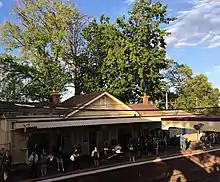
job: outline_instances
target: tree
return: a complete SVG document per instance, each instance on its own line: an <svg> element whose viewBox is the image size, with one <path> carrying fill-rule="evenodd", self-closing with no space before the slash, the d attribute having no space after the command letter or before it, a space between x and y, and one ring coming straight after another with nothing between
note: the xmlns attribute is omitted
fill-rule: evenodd
<svg viewBox="0 0 220 182"><path fill-rule="evenodd" d="M209 114L215 112L214 110L204 109L199 110L191 109L194 108L201 108L214 107L218 107L219 105L219 99L220 95L219 90L214 88L208 80L208 78L204 75L200 74L195 76L188 80L180 87L180 91L179 96L177 100L177 104L178 108L188 109L190 111L198 113Z"/></svg>
<svg viewBox="0 0 220 182"><path fill-rule="evenodd" d="M20 60L24 63L28 63L33 69L37 70L34 79L28 86L27 94L31 95L33 100L49 100L51 91L55 88L60 92L65 91L65 85L69 83L77 83L73 80L79 78L72 74L73 71L78 70L79 60L75 58L79 55L79 51L76 51L76 41L78 41L77 33L80 33L80 28L76 28L80 21L82 17L75 8L73 3L60 0L22 0L18 5L13 8L13 13L18 21L15 22L7 21L1 26L0 39L1 43L9 50L14 50L18 49L20 52ZM76 52L70 52L74 50ZM73 59L70 59L71 55Z"/></svg>
<svg viewBox="0 0 220 182"><path fill-rule="evenodd" d="M33 75L32 72L34 71L29 68L31 67L22 64L18 64L15 57L12 56L7 54L3 54L1 55L0 56L0 74L1 72L0 79L0 100L3 101L27 101L28 99L25 95L25 85L24 80L26 81L26 85L28 83L31 78L32 80Z"/></svg>
<svg viewBox="0 0 220 182"><path fill-rule="evenodd" d="M84 77L84 72L86 71L85 67L86 67L88 63L87 60L88 56L87 51L87 47L86 42L82 36L82 32L88 23L90 19L90 17L80 12L75 9L75 15L70 24L68 27L67 32L68 36L66 36L65 42L66 46L65 53L63 59L65 66L66 72L71 76L73 85L74 85L75 90L75 94L77 95L81 94L82 91L84 91L84 83L82 78Z"/></svg>
<svg viewBox="0 0 220 182"><path fill-rule="evenodd" d="M102 15L99 23L92 21L85 30L83 34L88 43L88 48L90 51L89 64L90 73L86 74L86 82L92 84L87 84L87 91L102 90L106 90L118 97L125 102L135 102L145 91L150 95L152 100L156 100L160 96L163 76L161 72L162 70L167 68L169 64L169 60L166 57L166 44L164 38L169 34L166 30L159 28L164 24L168 24L175 19L173 18L168 18L166 12L167 6L164 6L159 2L153 4L144 0L140 0L135 3L133 8L128 14L128 18L123 17L119 17L114 24L110 23L109 18Z"/></svg>
<svg viewBox="0 0 220 182"><path fill-rule="evenodd" d="M168 84L170 88L174 88L177 93L178 93L179 89L180 89L181 85L185 84L188 80L192 78L193 73L191 68L188 65L184 64L179 64L175 61L172 61L170 68L165 71L165 77L168 81Z"/></svg>

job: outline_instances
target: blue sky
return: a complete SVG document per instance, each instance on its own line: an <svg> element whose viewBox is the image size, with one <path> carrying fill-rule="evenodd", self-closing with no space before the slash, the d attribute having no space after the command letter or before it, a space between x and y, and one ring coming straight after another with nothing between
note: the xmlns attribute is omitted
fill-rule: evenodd
<svg viewBox="0 0 220 182"><path fill-rule="evenodd" d="M168 57L178 61L180 63L188 64L193 70L195 74L201 73L206 74L215 87L220 88L220 79L217 78L220 73L219 51L220 45L220 25L219 27L220 19L219 17L220 13L220 1L216 0L162 0L162 4L168 4L168 12L170 16L178 17L178 19L167 28L172 34L166 40L168 44ZM77 5L78 8L87 14L98 17L101 13L105 13L106 15L110 16L112 20L128 11L131 7L134 0L73 0ZM6 19L10 19L10 8L12 4L16 3L16 0L0 0L0 24ZM0 45L0 53L4 50Z"/></svg>

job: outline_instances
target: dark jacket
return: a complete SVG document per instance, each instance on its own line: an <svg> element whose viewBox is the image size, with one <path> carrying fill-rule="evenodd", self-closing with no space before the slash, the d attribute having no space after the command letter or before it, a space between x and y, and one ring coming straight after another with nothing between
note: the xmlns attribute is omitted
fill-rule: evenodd
<svg viewBox="0 0 220 182"><path fill-rule="evenodd" d="M2 160L2 167L3 171L9 171L11 167L12 159L11 155L7 156L4 156Z"/></svg>

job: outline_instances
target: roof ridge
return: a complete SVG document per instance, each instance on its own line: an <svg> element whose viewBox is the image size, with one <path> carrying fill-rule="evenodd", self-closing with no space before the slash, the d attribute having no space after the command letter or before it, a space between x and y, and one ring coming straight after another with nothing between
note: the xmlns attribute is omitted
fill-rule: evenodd
<svg viewBox="0 0 220 182"><path fill-rule="evenodd" d="M102 92L93 92L79 95L75 95L71 97L60 103L62 105L60 106L65 106L69 105L70 106L74 106L83 105L88 102L102 94L105 93L104 91Z"/></svg>

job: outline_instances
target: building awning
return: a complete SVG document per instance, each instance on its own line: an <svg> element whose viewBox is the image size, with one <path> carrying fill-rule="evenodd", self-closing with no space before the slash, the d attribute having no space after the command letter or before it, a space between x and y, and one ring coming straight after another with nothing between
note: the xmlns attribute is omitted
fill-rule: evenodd
<svg viewBox="0 0 220 182"><path fill-rule="evenodd" d="M20 122L15 123L15 129L31 128L35 127L40 129L47 128L54 128L69 127L86 126L97 125L116 124L138 123L151 122L160 122L162 118L158 117L138 118L140 117L136 118L120 118L102 119L98 119L80 120L73 120L59 121L55 121L37 122L26 122L18 123Z"/></svg>
<svg viewBox="0 0 220 182"><path fill-rule="evenodd" d="M163 118L161 119L162 125L162 129L164 130L168 130L169 128L173 128L173 127L177 128L194 129L194 126L199 124L199 123L203 124L203 127L200 129L203 131L214 131L219 132L220 130L220 117L211 117L199 116L196 116L192 117L183 117Z"/></svg>

